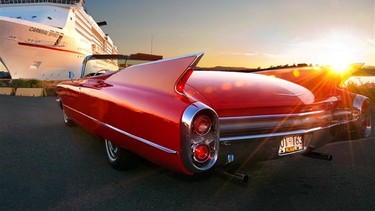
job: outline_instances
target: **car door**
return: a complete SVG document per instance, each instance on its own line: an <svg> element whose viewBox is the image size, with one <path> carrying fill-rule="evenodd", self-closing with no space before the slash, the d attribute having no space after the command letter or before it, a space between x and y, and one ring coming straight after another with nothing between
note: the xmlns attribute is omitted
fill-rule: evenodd
<svg viewBox="0 0 375 211"><path fill-rule="evenodd" d="M104 89L110 85L105 83L103 79L96 77L92 77L90 78L86 78L81 80L79 86L79 97L77 101L77 106L81 113L81 121L84 127L85 127L93 132L97 133L103 125L104 118L108 110L108 102L105 95Z"/></svg>
<svg viewBox="0 0 375 211"><path fill-rule="evenodd" d="M64 110L64 111L70 119L73 119L75 123L80 123L80 118L81 120L80 114L78 100L79 102L80 92L80 87L81 81L79 80L71 80L73 81L68 81L63 83L62 85L58 87L58 91L59 99Z"/></svg>

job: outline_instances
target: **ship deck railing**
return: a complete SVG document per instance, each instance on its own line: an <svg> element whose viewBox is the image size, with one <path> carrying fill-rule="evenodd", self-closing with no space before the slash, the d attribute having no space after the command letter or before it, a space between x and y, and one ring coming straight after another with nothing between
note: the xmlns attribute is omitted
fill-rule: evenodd
<svg viewBox="0 0 375 211"><path fill-rule="evenodd" d="M0 4L22 4L39 3L53 3L64 4L73 5L80 4L85 1L83 0L0 0Z"/></svg>

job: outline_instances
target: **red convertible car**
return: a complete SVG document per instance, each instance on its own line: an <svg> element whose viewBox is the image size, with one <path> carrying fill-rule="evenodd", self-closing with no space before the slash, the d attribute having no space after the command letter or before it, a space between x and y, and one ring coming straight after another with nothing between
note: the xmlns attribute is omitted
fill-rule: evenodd
<svg viewBox="0 0 375 211"><path fill-rule="evenodd" d="M235 163L245 163L257 157L268 159L299 153L330 159L329 155L312 152L317 148L334 141L368 137L371 131L371 111L368 98L342 89L339 85L357 68L351 67L343 74L323 68L301 68L272 70L249 73L200 70L196 67L204 53L198 53L177 58L160 60L130 66L128 62L130 58L126 56L112 55L90 56L84 61L81 77L61 83L57 88L58 102L62 109L63 119L67 125L76 124L90 131L103 139L109 163L116 169L132 167L135 163L137 157L141 157L167 168L190 175L208 171L219 166L225 166ZM118 68L110 70L98 68L99 62L88 64L98 59L111 63ZM121 58L126 62L115 62L112 60Z"/></svg>

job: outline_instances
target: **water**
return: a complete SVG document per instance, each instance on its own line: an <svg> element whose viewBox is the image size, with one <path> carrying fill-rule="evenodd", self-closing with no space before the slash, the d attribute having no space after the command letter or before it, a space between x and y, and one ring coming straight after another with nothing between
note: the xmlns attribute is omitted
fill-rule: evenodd
<svg viewBox="0 0 375 211"><path fill-rule="evenodd" d="M344 86L351 82L357 85L360 85L371 84L375 85L375 76L353 76L349 78L344 84Z"/></svg>

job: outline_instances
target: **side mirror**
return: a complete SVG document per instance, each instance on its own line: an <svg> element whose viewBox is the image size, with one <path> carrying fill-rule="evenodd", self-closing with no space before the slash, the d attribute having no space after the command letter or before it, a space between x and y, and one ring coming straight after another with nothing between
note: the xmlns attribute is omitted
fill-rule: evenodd
<svg viewBox="0 0 375 211"><path fill-rule="evenodd" d="M68 75L69 73L69 78L72 82L74 80L75 74L71 71L69 71Z"/></svg>

